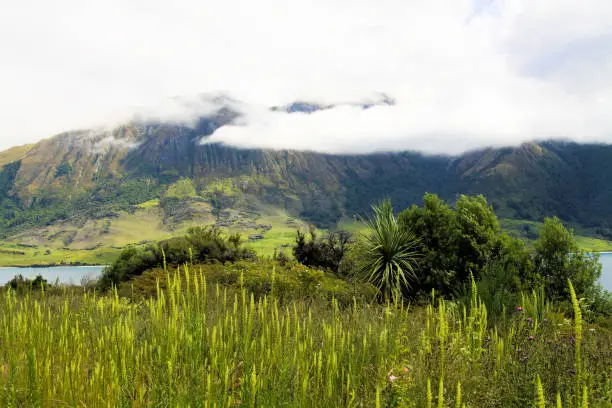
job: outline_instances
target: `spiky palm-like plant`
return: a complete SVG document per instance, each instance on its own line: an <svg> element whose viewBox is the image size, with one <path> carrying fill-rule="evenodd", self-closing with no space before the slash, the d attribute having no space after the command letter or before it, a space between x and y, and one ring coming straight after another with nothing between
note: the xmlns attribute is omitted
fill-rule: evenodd
<svg viewBox="0 0 612 408"><path fill-rule="evenodd" d="M415 271L419 254L417 247L418 239L413 233L400 225L393 213L393 209L390 200L386 200L372 206L373 216L366 220L367 230L362 236L358 243L357 254L359 260L357 272L360 277L378 288L382 297L387 301L398 301L404 290L411 288L410 282L417 279Z"/></svg>

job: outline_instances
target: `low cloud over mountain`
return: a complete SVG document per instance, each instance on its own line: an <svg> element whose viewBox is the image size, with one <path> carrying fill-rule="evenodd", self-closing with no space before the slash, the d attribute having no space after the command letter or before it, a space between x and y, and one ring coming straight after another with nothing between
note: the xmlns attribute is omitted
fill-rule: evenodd
<svg viewBox="0 0 612 408"><path fill-rule="evenodd" d="M0 71L0 148L33 141L65 130L123 123L139 111L140 118L188 121L210 110L208 106L169 102L168 96L210 92L231 95L245 113L233 126L223 126L207 140L242 147L286 148L349 153L408 149L436 153L455 153L483 146L510 145L533 139L566 138L582 141L612 142L612 3L605 0L518 0L436 0L412 3L402 0L310 0L297 3L277 0L248 1L238 0L210 3L187 0L172 2L111 0L103 2L60 0L52 3L25 0L5 6L0 17L0 47L4 50ZM375 103L383 93L393 104ZM286 109L269 110L290 106L298 101L307 105ZM307 112L308 105L319 108Z"/></svg>

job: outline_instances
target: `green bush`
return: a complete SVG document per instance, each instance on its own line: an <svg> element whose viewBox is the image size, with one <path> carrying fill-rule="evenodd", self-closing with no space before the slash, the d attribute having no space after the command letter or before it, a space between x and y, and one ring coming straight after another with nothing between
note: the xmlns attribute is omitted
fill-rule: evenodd
<svg viewBox="0 0 612 408"><path fill-rule="evenodd" d="M340 230L331 232L321 238L317 236L315 228L312 225L309 230L309 239L306 238L306 234L298 230L296 238L296 244L293 249L293 254L297 261L307 266L329 269L337 273L339 270L341 262L352 240L351 234L347 231Z"/></svg>
<svg viewBox="0 0 612 408"><path fill-rule="evenodd" d="M255 259L255 253L241 246L240 235L223 236L221 230L215 227L195 227L189 229L185 236L172 238L158 243L148 245L142 248L130 247L123 250L116 261L111 265L105 268L100 279L100 286L105 289L139 275L147 270L168 265L180 265L187 263L233 262L242 259Z"/></svg>
<svg viewBox="0 0 612 408"><path fill-rule="evenodd" d="M417 272L418 288L422 294L428 294L433 290L444 296L455 296L468 285L472 275L477 282L485 277L494 264L507 269L509 274L525 275L531 266L526 248L517 240L511 238L500 231L499 224L493 209L482 195L473 197L462 195L452 208L435 194L425 194L423 208L415 206L402 212L399 216L399 222L406 229L414 232L419 239L418 250L422 255Z"/></svg>
<svg viewBox="0 0 612 408"><path fill-rule="evenodd" d="M269 295L273 295L284 302L295 299L335 299L342 305L350 305L355 300L361 302L371 301L376 296L376 290L372 285L355 282L350 282L340 279L331 273L326 273L314 268L310 268L295 262L288 263L283 265L275 261L267 260L243 260L232 263L222 264L197 264L178 267L182 274L186 268L192 271L202 271L209 285L219 285L232 290L244 287L257 298ZM144 273L127 282L123 282L119 287L119 293L124 296L133 297L137 299L147 298L156 295L158 282L162 289L166 287L167 278L168 272L161 268L155 268Z"/></svg>
<svg viewBox="0 0 612 408"><path fill-rule="evenodd" d="M10 287L12 290L20 293L25 292L32 290L39 290L47 288L49 286L48 281L41 276L42 275L37 275L34 279L30 279L26 278L19 274L14 277L7 283L5 287Z"/></svg>
<svg viewBox="0 0 612 408"><path fill-rule="evenodd" d="M544 285L547 294L550 298L561 299L567 299L569 295L566 283L569 278L572 282L577 294L582 297L595 297L600 290L596 285L601 273L601 266L598 255L590 255L580 251L576 240L572 232L567 230L558 218L546 218L538 239L535 243L535 252L534 257L535 271L534 280Z"/></svg>

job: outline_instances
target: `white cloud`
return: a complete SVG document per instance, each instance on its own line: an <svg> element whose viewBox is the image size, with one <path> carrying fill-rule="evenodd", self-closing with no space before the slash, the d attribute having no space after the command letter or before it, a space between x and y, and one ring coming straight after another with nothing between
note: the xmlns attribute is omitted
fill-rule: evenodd
<svg viewBox="0 0 612 408"><path fill-rule="evenodd" d="M146 116L185 120L195 113L210 111L211 107L194 98L187 106L168 97L206 92L226 92L247 104L240 108L247 111L244 125L219 129L211 140L238 146L304 149L331 152L360 152L407 149L449 154L484 146L513 144L536 138L561 137L579 140L612 142L612 10L612 2L605 0L432 0L307 0L296 2L281 0L172 1L152 0L56 0L23 0L3 5L0 15L0 148L37 140L68 129L120 123L137 111ZM396 105L363 110L345 106L309 115L270 113L263 107L304 100L326 104L362 100L384 92L398 101Z"/></svg>

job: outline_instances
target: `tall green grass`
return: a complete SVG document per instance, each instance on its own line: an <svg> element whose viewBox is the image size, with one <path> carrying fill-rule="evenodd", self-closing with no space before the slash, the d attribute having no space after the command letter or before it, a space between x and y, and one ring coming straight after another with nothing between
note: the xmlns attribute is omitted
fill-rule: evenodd
<svg viewBox="0 0 612 408"><path fill-rule="evenodd" d="M32 406L107 407L417 407L487 406L524 407L557 400L565 407L610 406L612 393L609 369L612 364L611 334L591 329L584 323L579 356L576 352L576 325L552 310L535 323L539 310L516 310L498 327L488 327L487 311L474 290L469 305L434 298L435 307L386 306L358 303L344 307L335 301L301 299L282 302L274 297L257 297L245 290L207 284L203 271L184 270L167 274L165 285L160 284L156 296L136 304L115 294L102 296L86 291L64 289L58 293L33 292L20 295L7 290L0 295L0 405L4 407ZM541 303L531 298L530 309ZM579 366L581 380L576 379Z"/></svg>

